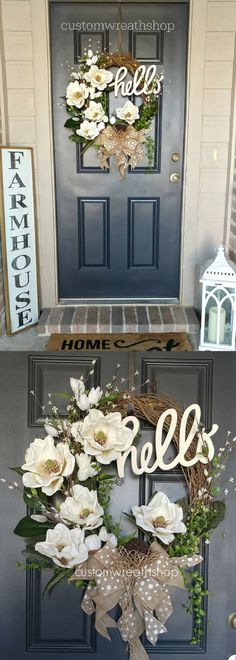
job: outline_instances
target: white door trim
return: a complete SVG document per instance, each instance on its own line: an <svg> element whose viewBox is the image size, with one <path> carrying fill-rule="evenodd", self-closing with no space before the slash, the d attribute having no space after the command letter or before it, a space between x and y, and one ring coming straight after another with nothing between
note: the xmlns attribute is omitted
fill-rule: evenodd
<svg viewBox="0 0 236 660"><path fill-rule="evenodd" d="M43 307L55 306L58 302L57 250L56 243L56 222L54 176L51 89L49 23L48 16L49 0L30 0L31 6L35 87L36 131L37 143L37 179L39 222L40 265L41 281L41 299ZM190 0L190 12L188 64L187 101L185 147L185 166L184 170L182 228L180 303L187 305L194 305L198 203L201 148L205 41L206 37L207 11L208 0Z"/></svg>
<svg viewBox="0 0 236 660"><path fill-rule="evenodd" d="M202 133L204 86L205 52L208 0L190 0L189 33L188 60L187 85L186 98L187 98L185 136L185 160L183 190L182 231L182 237L180 287L180 302L185 305L194 305L196 277L195 268L197 253L197 237L199 189Z"/></svg>

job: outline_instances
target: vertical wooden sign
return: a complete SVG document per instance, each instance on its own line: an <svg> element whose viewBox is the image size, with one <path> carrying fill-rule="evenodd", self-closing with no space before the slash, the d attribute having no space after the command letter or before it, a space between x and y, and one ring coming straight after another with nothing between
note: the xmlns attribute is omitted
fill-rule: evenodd
<svg viewBox="0 0 236 660"><path fill-rule="evenodd" d="M6 302L7 334L14 334L36 324L38 320L37 262L36 245L35 208L33 172L33 157L31 148L17 147L1 147L1 190L2 202L1 225L5 296Z"/></svg>

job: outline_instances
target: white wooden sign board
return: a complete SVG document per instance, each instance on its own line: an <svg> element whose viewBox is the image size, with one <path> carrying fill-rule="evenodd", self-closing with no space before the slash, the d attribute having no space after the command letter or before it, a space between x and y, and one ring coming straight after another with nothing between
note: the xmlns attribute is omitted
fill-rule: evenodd
<svg viewBox="0 0 236 660"><path fill-rule="evenodd" d="M7 332L13 334L35 325L38 320L37 261L36 246L35 208L34 197L33 164L32 148L1 147L2 207L1 229L2 237L2 244L4 275L4 283L6 306Z"/></svg>

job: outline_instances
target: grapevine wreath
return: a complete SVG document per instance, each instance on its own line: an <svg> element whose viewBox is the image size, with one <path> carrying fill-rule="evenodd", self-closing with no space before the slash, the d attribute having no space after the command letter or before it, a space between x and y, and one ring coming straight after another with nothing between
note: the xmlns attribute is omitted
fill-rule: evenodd
<svg viewBox="0 0 236 660"><path fill-rule="evenodd" d="M136 430L141 419L155 426L167 410L175 408L177 422L173 440L178 453L179 431L184 413L178 405L166 395L150 393L138 394L133 386L130 391L119 391L117 385L119 364L115 373L104 394L100 388L88 387L91 370L85 378L70 378L71 394L60 394L66 398L66 417L61 417L49 394L45 427L46 437L36 437L27 450L22 468L12 468L22 476L24 501L28 508L27 514L16 526L15 533L26 539L27 570L51 570L52 574L44 593L50 592L62 579L83 590L82 608L89 616L95 611L95 625L97 632L109 639L108 627L118 628L122 638L128 645L131 659L146 659L147 655L140 638L143 633L154 646L157 642L159 634L166 632L166 621L173 611L169 589L173 586L189 589L189 598L186 609L194 614L193 644L199 643L202 633L202 622L205 612L202 605L207 594L201 574L194 566L202 561L200 553L202 541L208 542L212 531L224 518L224 498L218 498L223 489L217 483L236 439L227 439L225 447L210 461L206 444L202 442L202 461L188 468L183 467L188 488L188 498L172 503L164 492L156 491L148 503L130 507L130 511L123 512L119 521L113 521L109 508L114 484L122 484L115 467L121 454L140 441ZM190 458L199 446L199 438L204 437L204 429L199 426L186 456ZM133 533L128 536L122 534L122 515L127 515L133 526ZM116 622L109 613L118 603L121 608ZM17 482L3 480L9 488L22 489ZM169 431L168 417L164 418L164 434ZM193 421L189 418L187 431L191 430ZM123 388L125 379L120 379Z"/></svg>
<svg viewBox="0 0 236 660"><path fill-rule="evenodd" d="M109 159L113 156L122 179L128 167L135 168L144 157L143 146L146 144L149 167L153 163L154 145L152 138L148 134L152 120L158 112L158 98L161 92L161 83L164 75L157 76L152 65L148 70L136 59L129 54L104 52L94 55L90 48L81 59L77 71L73 67L70 76L73 80L69 82L64 99L66 103L66 109L70 116L64 125L73 131L69 137L73 142L80 143L82 147L82 153L91 146L96 147L102 170L107 170L109 166ZM124 105L116 109L109 118L109 93L114 90L116 84L111 68L116 66L123 76L128 73L134 76L135 85L133 91L133 96L141 96L141 105L135 105L130 99L132 82L128 83L129 87L123 87L123 96L127 88L127 94Z"/></svg>

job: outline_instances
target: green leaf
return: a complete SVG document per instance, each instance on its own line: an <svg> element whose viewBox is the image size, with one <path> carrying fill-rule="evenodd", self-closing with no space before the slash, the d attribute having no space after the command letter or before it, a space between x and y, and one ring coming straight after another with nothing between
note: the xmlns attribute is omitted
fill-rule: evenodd
<svg viewBox="0 0 236 660"><path fill-rule="evenodd" d="M70 118L65 122L64 127L68 128L77 129L80 125L80 121L79 117L77 117L74 119Z"/></svg>
<svg viewBox="0 0 236 660"><path fill-rule="evenodd" d="M218 485L217 487L213 487L211 490L211 495L216 496L218 496L220 494L221 490L221 489Z"/></svg>
<svg viewBox="0 0 236 660"><path fill-rule="evenodd" d="M216 529L219 525L224 519L226 506L225 505L225 500L219 500L212 502L210 505L211 517L207 525L207 527L208 531Z"/></svg>
<svg viewBox="0 0 236 660"><path fill-rule="evenodd" d="M42 509L44 509L44 504L38 498L34 497L30 494L30 492L24 490L23 497L25 504L31 509L40 512L42 512Z"/></svg>
<svg viewBox="0 0 236 660"><path fill-rule="evenodd" d="M104 405L109 401L115 401L120 398L120 392L116 392L118 393L113 393L101 398L100 402L99 403L98 407L102 407L102 405Z"/></svg>
<svg viewBox="0 0 236 660"><path fill-rule="evenodd" d="M67 105L66 106L66 112L71 116L77 116L77 108L75 111L74 107ZM64 97L60 97L65 100L67 99Z"/></svg>
<svg viewBox="0 0 236 660"><path fill-rule="evenodd" d="M33 510L42 512L43 507L44 508L48 509L48 501L47 494L43 493L41 489L36 489L24 488L23 498L28 507Z"/></svg>
<svg viewBox="0 0 236 660"><path fill-rule="evenodd" d="M53 526L50 522L44 523L39 523L33 520L29 516L25 516L25 517L21 519L14 530L14 533L19 536L26 538L34 537L43 534L45 535L48 529L53 528Z"/></svg>
<svg viewBox="0 0 236 660"><path fill-rule="evenodd" d="M20 553L26 558L34 559L35 560L44 567L51 568L53 568L54 565L52 560L36 552L34 546L27 546L27 548Z"/></svg>
<svg viewBox="0 0 236 660"><path fill-rule="evenodd" d="M64 398L70 400L72 400L73 396L72 393L70 396L68 392L57 392L53 394L55 395L53 396Z"/></svg>
<svg viewBox="0 0 236 660"><path fill-rule="evenodd" d="M132 514L129 514L125 512L122 514L124 515L136 526L137 526L135 518Z"/></svg>
<svg viewBox="0 0 236 660"><path fill-rule="evenodd" d="M9 469L15 472L19 475L21 476L25 473L24 472L21 467L10 467Z"/></svg>
<svg viewBox="0 0 236 660"><path fill-rule="evenodd" d="M36 543L41 542L45 540L45 531L40 533L36 536L36 535L32 537L25 537L25 540L26 548L31 547L33 543L35 545Z"/></svg>
<svg viewBox="0 0 236 660"><path fill-rule="evenodd" d="M101 472L99 475L99 481L105 481L103 480L111 481L115 479L115 475L111 475L106 473Z"/></svg>
<svg viewBox="0 0 236 660"><path fill-rule="evenodd" d="M65 578L68 572L68 569L65 569L67 570L61 572L55 576L55 575L51 578L45 587L42 594L42 598L43 598L45 594L51 592L54 587L61 581Z"/></svg>
<svg viewBox="0 0 236 660"><path fill-rule="evenodd" d="M75 581L75 586L76 588L80 588L84 586L84 584L83 580L79 579Z"/></svg>
<svg viewBox="0 0 236 660"><path fill-rule="evenodd" d="M73 133L73 134L69 136L69 139L73 142L79 143L83 143L85 142L84 138L83 138L78 135Z"/></svg>

